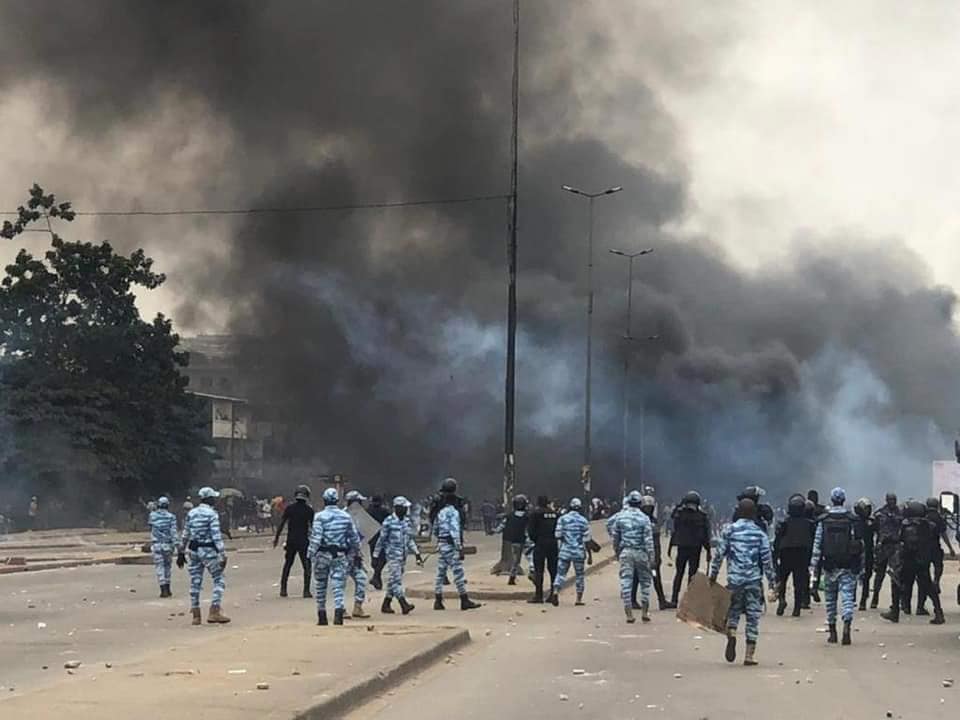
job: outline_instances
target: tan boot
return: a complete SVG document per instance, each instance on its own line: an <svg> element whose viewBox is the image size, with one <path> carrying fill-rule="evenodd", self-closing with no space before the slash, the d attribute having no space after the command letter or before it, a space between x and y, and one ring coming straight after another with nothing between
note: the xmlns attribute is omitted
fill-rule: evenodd
<svg viewBox="0 0 960 720"><path fill-rule="evenodd" d="M230 618L222 614L220 606L211 605L207 620L208 624L225 624L231 622Z"/></svg>
<svg viewBox="0 0 960 720"><path fill-rule="evenodd" d="M754 666L758 664L755 659L756 643L748 640L746 644L746 651L744 661L744 666Z"/></svg>
<svg viewBox="0 0 960 720"><path fill-rule="evenodd" d="M193 608L192 611L192 625L196 626L202 624L202 617L200 608Z"/></svg>
<svg viewBox="0 0 960 720"><path fill-rule="evenodd" d="M627 606L629 607L625 607L625 611L626 621L628 624L632 624L636 622L635 618L633 614L632 607Z"/></svg>
<svg viewBox="0 0 960 720"><path fill-rule="evenodd" d="M364 612L362 602L355 602L352 614L352 617L355 618L365 619L370 617L370 615Z"/></svg>

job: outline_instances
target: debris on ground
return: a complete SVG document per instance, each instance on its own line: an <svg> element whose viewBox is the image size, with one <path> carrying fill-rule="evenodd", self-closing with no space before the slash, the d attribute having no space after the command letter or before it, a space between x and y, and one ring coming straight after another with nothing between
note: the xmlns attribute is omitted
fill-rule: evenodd
<svg viewBox="0 0 960 720"><path fill-rule="evenodd" d="M270 687L269 683L263 682L259 682L261 683L257 683L256 688L258 690L268 690L271 688Z"/></svg>
<svg viewBox="0 0 960 720"><path fill-rule="evenodd" d="M579 668L574 668L571 673L575 676L581 676L586 674L586 670Z"/></svg>
<svg viewBox="0 0 960 720"><path fill-rule="evenodd" d="M951 678L947 678L942 681L942 683L943 687L947 688L951 688L954 684L954 680Z"/></svg>
<svg viewBox="0 0 960 720"><path fill-rule="evenodd" d="M69 670L74 669L81 667L81 662L77 660L71 660L64 663L64 668Z"/></svg>
<svg viewBox="0 0 960 720"><path fill-rule="evenodd" d="M559 700L562 701L567 701L569 700L569 696L565 694L560 694L559 696Z"/></svg>
<svg viewBox="0 0 960 720"><path fill-rule="evenodd" d="M191 676L196 674L200 671L193 669L176 669L165 672L165 676L169 677L172 676Z"/></svg>

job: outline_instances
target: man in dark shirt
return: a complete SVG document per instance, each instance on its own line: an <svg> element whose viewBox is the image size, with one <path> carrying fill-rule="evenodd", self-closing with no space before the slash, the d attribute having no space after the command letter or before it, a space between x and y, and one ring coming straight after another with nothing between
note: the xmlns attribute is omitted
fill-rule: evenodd
<svg viewBox="0 0 960 720"><path fill-rule="evenodd" d="M370 539L369 544L371 556L371 566L374 571L370 581L371 585L378 590L382 590L382 571L386 564L386 558L384 553L377 557L374 553L380 535L379 531ZM367 511L378 523L382 525L384 521L391 513L384 503L382 495L375 495L372 499ZM415 532L419 529L415 527Z"/></svg>
<svg viewBox="0 0 960 720"><path fill-rule="evenodd" d="M677 607L685 570L689 578L693 577L699 569L701 550L706 550L708 567L711 560L711 533L707 516L700 508L701 496L695 491L690 491L683 498L681 503L672 514L674 531L671 535L668 551L669 558L673 548L677 547L676 570L672 591L671 605Z"/></svg>
<svg viewBox="0 0 960 720"><path fill-rule="evenodd" d="M557 569L559 548L555 532L558 514L546 496L539 496L537 502L537 506L530 515L527 530L529 537L534 544L534 574L535 596L527 602L540 604L544 603L543 591L544 575L545 568L549 570L552 589Z"/></svg>
<svg viewBox="0 0 960 720"><path fill-rule="evenodd" d="M310 491L308 487L300 485L295 492L295 502L285 508L273 543L274 549L278 545L284 526L288 526L287 539L285 546L285 561L282 570L280 596L287 597L287 586L289 574L295 557L299 556L304 572L304 578L303 597L308 598L312 597L310 590L311 567L307 552L314 511L308 502Z"/></svg>

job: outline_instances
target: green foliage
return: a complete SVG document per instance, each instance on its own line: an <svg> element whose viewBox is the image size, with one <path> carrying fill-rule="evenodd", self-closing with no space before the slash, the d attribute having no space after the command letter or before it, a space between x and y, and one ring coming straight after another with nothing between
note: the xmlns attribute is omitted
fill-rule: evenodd
<svg viewBox="0 0 960 720"><path fill-rule="evenodd" d="M70 221L75 216L68 203L59 203L35 184L26 207L20 207L17 222L5 222L0 235L10 239L39 223L51 232L51 247L40 260L22 249L0 283L0 438L0 461L4 475L34 492L81 482L128 499L161 492L177 492L195 479L202 443L200 405L184 391L187 381L179 370L188 364L188 354L176 351L179 340L169 320L159 314L152 322L143 321L135 304L135 288L154 289L166 279L152 270L152 261L140 249L127 256L116 253L109 243L67 242L53 232L51 219Z"/></svg>

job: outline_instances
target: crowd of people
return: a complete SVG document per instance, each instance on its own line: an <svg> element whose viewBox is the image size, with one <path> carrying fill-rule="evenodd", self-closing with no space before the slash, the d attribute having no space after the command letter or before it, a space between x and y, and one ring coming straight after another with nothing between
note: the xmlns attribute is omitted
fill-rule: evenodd
<svg viewBox="0 0 960 720"><path fill-rule="evenodd" d="M782 516L764 501L762 489L750 486L738 495L733 515L718 531L698 492L688 492L669 511L669 522L661 522L653 487L629 492L616 512L608 512L604 503L584 503L577 497L562 505L542 495L532 507L524 494L513 497L510 512L491 516L485 502L480 509L485 531L502 534L507 565L496 570L515 586L526 558L533 590L529 603L557 605L568 574L573 569L576 606L583 604L587 567L599 546L593 538L589 518L603 519L619 564L620 595L627 623L651 621L651 595L655 592L660 610L676 609L684 583L698 572L705 554L709 582L715 584L724 563L730 599L725 656L731 663L737 656L737 627L745 617L745 664L753 666L764 602L763 579L768 581L768 599L780 617L788 608L787 587L793 585L792 616L798 616L824 593L828 642L849 645L859 589L859 611L878 607L885 575L890 577L891 604L881 617L898 623L902 612L928 616L927 601L932 605L932 625L945 622L939 595L945 542L952 553L945 514L938 499L900 503L892 492L875 512L870 499L860 498L850 512L843 488L832 489L829 509L820 504L816 490L790 496ZM423 523L411 514L414 503L399 495L389 505L379 496L369 499L354 489L342 499L334 487L323 490L319 512L310 505L310 488L298 486L292 503L285 504L275 527L274 547L287 530L279 595L287 598L290 570L298 558L304 573L303 596L316 598L318 625L328 625L327 595L333 595L333 624L340 625L348 617L365 618L366 586L386 590L380 612L409 614L415 609L405 593L404 576L410 557L422 566L424 558L417 541L424 522L436 544L437 561L433 609L445 610L444 586L454 584L462 611L480 607L469 598L463 563L467 507L453 478L446 479L435 496L424 501ZM149 517L154 561L162 597L169 597L173 556L179 567L189 567L192 622L201 623L200 594L205 574L214 583L208 623L229 623L222 611L226 559L216 490L202 487L196 507L187 499L182 524L170 510L169 498L159 498ZM674 576L666 594L661 574L663 529L667 529L667 558L674 558ZM354 580L352 614L347 615L346 579Z"/></svg>

